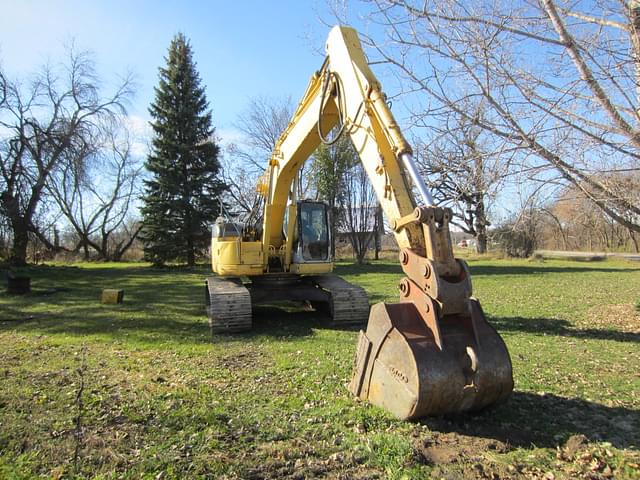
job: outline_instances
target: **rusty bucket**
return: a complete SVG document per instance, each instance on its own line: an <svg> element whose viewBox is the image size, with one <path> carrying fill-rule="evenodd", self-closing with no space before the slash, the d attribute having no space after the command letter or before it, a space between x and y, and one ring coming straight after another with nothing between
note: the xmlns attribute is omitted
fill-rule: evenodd
<svg viewBox="0 0 640 480"><path fill-rule="evenodd" d="M366 332L360 332L352 380L349 389L357 396L389 411L400 419L412 419L433 415L478 410L505 400L513 389L512 368L508 351L502 339L493 327L488 324L477 300L469 298L469 313L437 317L437 307L432 301L431 312L439 330L435 336L413 301L394 304L378 303L372 307Z"/></svg>

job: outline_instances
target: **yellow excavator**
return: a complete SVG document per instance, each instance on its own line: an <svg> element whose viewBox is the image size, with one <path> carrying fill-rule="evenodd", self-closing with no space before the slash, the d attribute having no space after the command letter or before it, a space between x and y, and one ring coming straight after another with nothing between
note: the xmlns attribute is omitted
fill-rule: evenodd
<svg viewBox="0 0 640 480"><path fill-rule="evenodd" d="M369 313L366 331L360 331L350 387L352 394L384 408L403 420L432 415L477 410L506 400L513 388L511 360L503 340L486 319L478 301L472 296L471 277L465 261L454 258L449 231L450 210L435 205L412 159L412 151L394 119L380 85L370 69L355 29L338 25L331 30L326 46L327 56L320 70L314 74L286 130L281 134L258 190L265 200L260 222L236 223L227 218L218 218L212 232L212 268L219 275L208 278L206 287L209 321L213 332L231 332L251 329L252 304L282 300L306 301L317 306L327 305L335 324L363 323ZM334 127L350 137L396 237L401 266L406 276L400 283L400 303L379 303L370 308L364 290L331 274L333 263L330 252L329 210L324 203L298 199L295 179L302 166ZM421 204L415 202L412 190L417 190Z"/></svg>

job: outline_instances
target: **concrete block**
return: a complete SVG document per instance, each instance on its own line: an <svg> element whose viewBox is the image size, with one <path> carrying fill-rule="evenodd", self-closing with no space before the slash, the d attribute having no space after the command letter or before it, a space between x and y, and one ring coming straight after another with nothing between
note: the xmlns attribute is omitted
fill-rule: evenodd
<svg viewBox="0 0 640 480"><path fill-rule="evenodd" d="M119 304L123 303L124 290L120 289L103 289L102 293L101 302L104 304Z"/></svg>

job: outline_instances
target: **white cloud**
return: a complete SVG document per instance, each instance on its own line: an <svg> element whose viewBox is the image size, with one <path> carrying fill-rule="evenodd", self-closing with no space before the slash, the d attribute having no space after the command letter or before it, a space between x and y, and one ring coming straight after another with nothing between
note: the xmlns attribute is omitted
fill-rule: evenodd
<svg viewBox="0 0 640 480"><path fill-rule="evenodd" d="M215 133L217 139L220 146L223 150L231 144L236 144L243 141L246 136L241 132L234 128L216 128Z"/></svg>
<svg viewBox="0 0 640 480"><path fill-rule="evenodd" d="M152 129L149 123L149 119L136 115L128 115L124 121L125 127L129 133L132 144L132 152L135 157L146 157L149 151L149 147L151 143L152 133Z"/></svg>
<svg viewBox="0 0 640 480"><path fill-rule="evenodd" d="M150 136L152 129L150 125L150 119L146 118L136 115L128 115L125 119L125 123L128 129L130 129L130 133L134 133L139 135L143 135Z"/></svg>

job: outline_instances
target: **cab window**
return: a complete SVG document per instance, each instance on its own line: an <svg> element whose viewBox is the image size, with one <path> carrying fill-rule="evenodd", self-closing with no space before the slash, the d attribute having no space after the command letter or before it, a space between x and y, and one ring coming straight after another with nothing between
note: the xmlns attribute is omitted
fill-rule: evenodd
<svg viewBox="0 0 640 480"><path fill-rule="evenodd" d="M299 217L300 223L300 237L302 244L302 252L304 260L327 260L329 257L329 245L328 222L326 209L326 205L319 203L313 203L301 202L300 207Z"/></svg>

